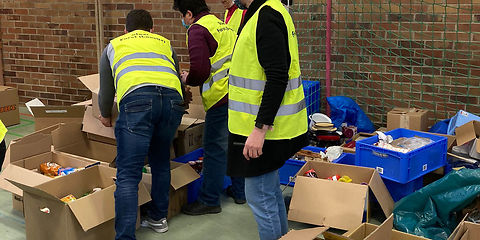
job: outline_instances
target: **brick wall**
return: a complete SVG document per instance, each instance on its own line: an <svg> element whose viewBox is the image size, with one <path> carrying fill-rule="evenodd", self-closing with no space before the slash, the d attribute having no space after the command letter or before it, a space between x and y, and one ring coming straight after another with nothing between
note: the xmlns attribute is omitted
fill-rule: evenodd
<svg viewBox="0 0 480 240"><path fill-rule="evenodd" d="M447 118L460 108L480 115L480 44L480 0L460 0L428 1L394 0L388 2L377 0L364 1L346 0L333 0L332 81L332 95L346 95L355 99L378 126L386 122L385 112L394 106L431 108L436 118ZM49 104L69 104L88 99L89 93L76 77L97 72L97 57L94 1L80 0L69 1L65 0L3 0L0 4L0 26L2 37L5 84L19 88L20 100L24 102L36 97ZM137 0L123 1L103 0L105 46L110 39L123 33L126 12L135 8L149 9L154 18L154 31L170 39L180 58L182 68L188 68L188 54L185 45L185 31L180 22L180 14L172 10L172 0ZM323 86L321 95L325 96L325 33L326 7L325 0L298 0L292 8L292 13L297 29L303 79L320 81ZM219 0L206 0L213 12L219 17L224 14ZM326 100L322 98L322 108Z"/></svg>

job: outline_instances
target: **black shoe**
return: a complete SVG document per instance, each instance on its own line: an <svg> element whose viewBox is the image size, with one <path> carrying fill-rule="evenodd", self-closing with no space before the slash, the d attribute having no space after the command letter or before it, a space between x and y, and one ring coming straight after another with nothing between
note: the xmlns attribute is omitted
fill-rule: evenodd
<svg viewBox="0 0 480 240"><path fill-rule="evenodd" d="M234 199L234 202L237 204L245 204L246 202L246 200L244 199L240 199L235 197L233 191L232 186L228 186L230 187L227 187L226 192L227 196L228 196Z"/></svg>
<svg viewBox="0 0 480 240"><path fill-rule="evenodd" d="M213 214L220 213L221 211L221 207L219 206L208 206L198 201L195 202L190 204L189 204L183 207L182 210L183 213L189 215L196 215Z"/></svg>

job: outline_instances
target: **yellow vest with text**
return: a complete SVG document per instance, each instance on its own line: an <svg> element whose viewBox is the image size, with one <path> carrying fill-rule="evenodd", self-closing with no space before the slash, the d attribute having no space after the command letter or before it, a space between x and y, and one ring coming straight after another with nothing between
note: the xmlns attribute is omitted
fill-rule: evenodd
<svg viewBox="0 0 480 240"><path fill-rule="evenodd" d="M243 12L244 11L238 8L237 8L232 15L229 20L228 23L226 21L228 10L225 11L224 20L224 22L236 32L238 32L239 27L241 23Z"/></svg>
<svg viewBox="0 0 480 240"><path fill-rule="evenodd" d="M231 59L236 37L236 32L222 21L213 15L209 14L202 17L195 23L202 26L208 30L217 43L217 48L215 53L211 58L210 56L211 71L209 78L205 81L201 88L202 94L202 98L205 111L209 109L224 97L228 92L228 74L231 63ZM187 36L187 44L188 42L188 34Z"/></svg>
<svg viewBox="0 0 480 240"><path fill-rule="evenodd" d="M174 61L172 57L173 53L170 41L162 36L141 30L136 30L113 39L107 50L108 57L110 61L116 89L117 99L118 105L122 98L129 89L141 84L154 84L177 90L182 96L181 83L176 70Z"/></svg>
<svg viewBox="0 0 480 240"><path fill-rule="evenodd" d="M229 131L235 134L245 136L249 136L253 130L255 122L260 106L266 81L266 76L264 70L258 60L256 44L256 34L258 19L258 15L262 7L269 6L283 15L288 32L288 43L291 60L288 73L289 79L286 91L274 121L273 131L267 131L265 139L271 140L291 139L307 132L307 116L304 93L301 78L298 50L297 38L294 25L290 15L278 0L267 0L256 12L245 25L238 38L232 58L232 65L230 70L229 83L229 110L228 121Z"/></svg>
<svg viewBox="0 0 480 240"><path fill-rule="evenodd" d="M5 136L7 132L7 129L1 120L0 121L0 142L2 142L3 141ZM0 167L1 169L1 165Z"/></svg>

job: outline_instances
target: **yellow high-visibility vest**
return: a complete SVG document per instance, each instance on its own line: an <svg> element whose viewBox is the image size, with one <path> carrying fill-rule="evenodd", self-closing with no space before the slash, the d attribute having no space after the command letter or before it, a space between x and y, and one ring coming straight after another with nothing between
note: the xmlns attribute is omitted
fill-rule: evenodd
<svg viewBox="0 0 480 240"><path fill-rule="evenodd" d="M224 20L225 23L229 26L236 32L238 32L239 26L240 26L243 14L243 10L237 8L232 15L227 23L226 19L227 17L228 10L225 11Z"/></svg>
<svg viewBox="0 0 480 240"><path fill-rule="evenodd" d="M1 120L0 121L0 142L2 142L3 141L6 134L8 130L7 129Z"/></svg>
<svg viewBox="0 0 480 240"><path fill-rule="evenodd" d="M210 59L211 69L211 73L208 79L204 83L201 88L202 94L202 98L205 111L209 109L224 97L228 92L228 74L231 63L231 59L236 37L236 32L215 16L211 14L202 17L195 23L202 26L208 30L217 43L217 48L215 54ZM188 34L187 36L187 44L188 42Z"/></svg>
<svg viewBox="0 0 480 240"><path fill-rule="evenodd" d="M257 53L256 38L256 33L259 13L262 7L269 6L283 15L288 32L288 45L291 58L290 67L288 72L289 78L288 84L282 101L275 118L273 130L266 133L266 139L270 140L289 139L293 138L305 133L308 129L307 122L307 113L305 103L305 98L301 78L298 50L297 38L294 25L290 15L278 0L267 0L256 12L245 25L239 36L233 53L229 79L229 110L228 121L229 131L235 134L245 136L249 136L253 129L260 106L266 81L266 76L264 70L260 64Z"/></svg>
<svg viewBox="0 0 480 240"><path fill-rule="evenodd" d="M110 61L115 84L118 106L125 93L132 87L142 84L155 84L177 90L182 96L181 83L176 70L174 61L172 57L173 51L169 40L159 35L141 30L135 30L112 40L108 46L107 53Z"/></svg>

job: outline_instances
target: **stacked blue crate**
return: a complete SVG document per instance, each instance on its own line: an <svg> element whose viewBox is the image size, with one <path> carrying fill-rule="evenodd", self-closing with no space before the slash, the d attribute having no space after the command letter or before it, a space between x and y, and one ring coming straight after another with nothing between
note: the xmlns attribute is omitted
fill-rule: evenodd
<svg viewBox="0 0 480 240"><path fill-rule="evenodd" d="M304 80L302 81L303 85L307 110L307 114L310 115L314 113L320 112L321 101L320 96L321 98L321 86L319 81L312 81Z"/></svg>

